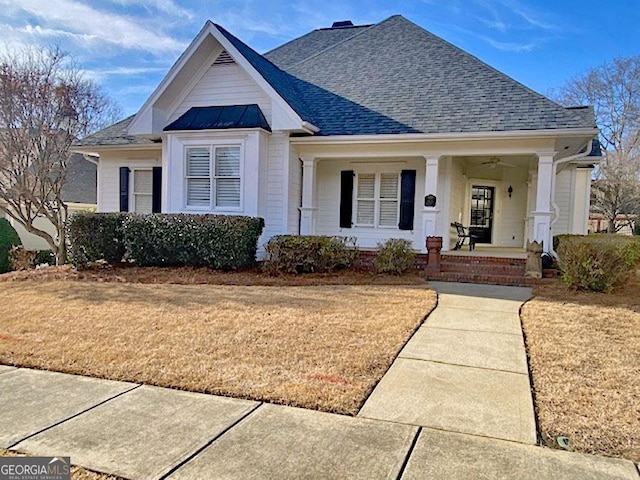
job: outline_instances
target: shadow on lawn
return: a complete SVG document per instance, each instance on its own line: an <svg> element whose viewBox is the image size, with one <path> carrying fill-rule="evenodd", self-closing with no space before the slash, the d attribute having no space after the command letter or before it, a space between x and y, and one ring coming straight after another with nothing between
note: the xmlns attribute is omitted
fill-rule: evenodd
<svg viewBox="0 0 640 480"><path fill-rule="evenodd" d="M282 287L254 286L202 285L98 283L90 282L53 282L46 285L48 293L65 300L85 302L89 305L103 305L111 302L155 306L164 305L183 308L210 308L224 305L228 307L234 305L272 309L284 308L301 310L301 314L306 314L310 307L319 310L329 310L343 306L345 295L355 307L361 298L365 302L373 292L367 288L364 292L361 285L297 286ZM426 286L400 286L393 296L403 295L402 290L406 288L414 289L419 288L426 289ZM388 286L371 286L371 289L381 288L388 289Z"/></svg>

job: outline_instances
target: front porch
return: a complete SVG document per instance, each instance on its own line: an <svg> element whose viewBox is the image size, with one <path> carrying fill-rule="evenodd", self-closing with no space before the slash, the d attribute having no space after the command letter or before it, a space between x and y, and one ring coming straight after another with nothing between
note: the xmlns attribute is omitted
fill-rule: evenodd
<svg viewBox="0 0 640 480"><path fill-rule="evenodd" d="M300 221L299 234L304 235L331 235L355 237L359 248L376 248L378 243L390 238L403 238L410 241L417 252L426 253L425 238L431 236L443 237L442 252L452 252L457 240L456 230L450 224L457 222L470 229L478 239L478 256L494 256L523 258L527 242L534 240L543 241L547 250L551 244L553 155L538 153L466 155L399 155L389 158L380 149L375 156L313 156L302 156L301 161Z"/></svg>
<svg viewBox="0 0 640 480"><path fill-rule="evenodd" d="M466 246L459 250L448 250L443 256L447 257L476 258L483 258L487 257L489 258L526 259L527 256L526 249L515 247L497 247L478 245L473 251L469 251Z"/></svg>

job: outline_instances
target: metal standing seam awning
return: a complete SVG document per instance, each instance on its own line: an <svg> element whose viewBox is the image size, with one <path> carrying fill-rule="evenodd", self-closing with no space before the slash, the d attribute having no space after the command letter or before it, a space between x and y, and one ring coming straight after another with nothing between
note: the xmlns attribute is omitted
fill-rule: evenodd
<svg viewBox="0 0 640 480"><path fill-rule="evenodd" d="M164 131L204 130L213 129L261 128L270 132L271 129L265 117L257 103L248 105L215 106L199 107L192 107L185 113L176 120L165 127Z"/></svg>

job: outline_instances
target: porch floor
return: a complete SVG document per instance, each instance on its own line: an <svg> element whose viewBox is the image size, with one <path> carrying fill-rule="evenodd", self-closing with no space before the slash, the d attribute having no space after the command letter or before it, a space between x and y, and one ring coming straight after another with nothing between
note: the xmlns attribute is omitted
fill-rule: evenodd
<svg viewBox="0 0 640 480"><path fill-rule="evenodd" d="M527 259L527 254L525 248L507 247L498 247L477 245L474 251L469 251L468 245L464 245L460 250L450 250L442 253L442 255L449 256L474 257L491 257L504 258Z"/></svg>

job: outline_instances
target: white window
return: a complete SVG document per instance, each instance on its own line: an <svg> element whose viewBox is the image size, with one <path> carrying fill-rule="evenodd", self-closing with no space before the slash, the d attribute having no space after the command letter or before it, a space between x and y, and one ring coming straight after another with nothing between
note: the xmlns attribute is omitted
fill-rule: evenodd
<svg viewBox="0 0 640 480"><path fill-rule="evenodd" d="M153 175L151 169L133 169L133 205L132 211L140 213L152 213L153 185Z"/></svg>
<svg viewBox="0 0 640 480"><path fill-rule="evenodd" d="M241 207L241 180L240 169L241 151L240 146L201 146L186 148L186 203L188 207L204 208L235 209Z"/></svg>
<svg viewBox="0 0 640 480"><path fill-rule="evenodd" d="M399 220L400 190L400 177L398 173L359 173L356 177L355 225L363 227L397 228Z"/></svg>

